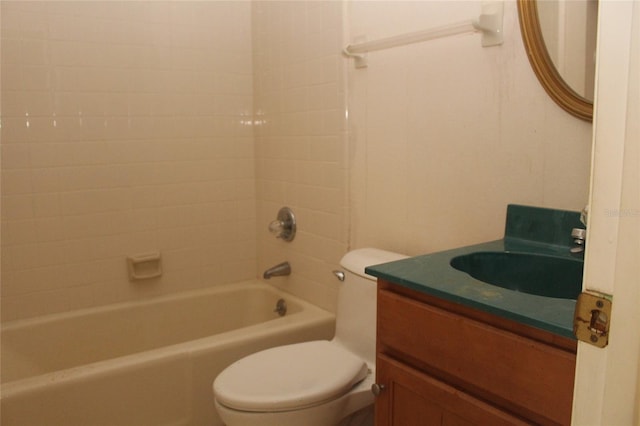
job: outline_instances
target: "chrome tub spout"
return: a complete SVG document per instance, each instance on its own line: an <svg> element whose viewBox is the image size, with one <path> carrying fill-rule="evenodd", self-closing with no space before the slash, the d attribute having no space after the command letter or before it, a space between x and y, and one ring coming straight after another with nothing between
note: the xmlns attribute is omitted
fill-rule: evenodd
<svg viewBox="0 0 640 426"><path fill-rule="evenodd" d="M287 276L291 274L291 268L289 262L283 262L265 271L263 275L263 279L269 279L275 276Z"/></svg>

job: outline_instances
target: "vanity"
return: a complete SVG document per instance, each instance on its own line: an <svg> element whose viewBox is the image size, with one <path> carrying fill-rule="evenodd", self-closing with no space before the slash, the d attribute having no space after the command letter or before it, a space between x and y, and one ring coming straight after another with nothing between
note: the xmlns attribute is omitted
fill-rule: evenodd
<svg viewBox="0 0 640 426"><path fill-rule="evenodd" d="M571 229L581 227L579 213L523 206L509 205L504 239L369 267L365 272L378 278L376 382L372 390L376 396L376 425L461 425L570 424L577 345L573 332L573 314L582 279L582 254L569 252L572 245Z"/></svg>

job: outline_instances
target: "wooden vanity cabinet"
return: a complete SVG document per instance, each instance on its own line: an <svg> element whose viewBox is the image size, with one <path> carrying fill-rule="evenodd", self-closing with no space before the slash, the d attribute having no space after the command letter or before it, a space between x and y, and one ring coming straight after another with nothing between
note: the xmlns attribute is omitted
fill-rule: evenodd
<svg viewBox="0 0 640 426"><path fill-rule="evenodd" d="M376 399L376 426L489 425L541 424L546 425L570 424L574 381L576 343L572 340L402 287L379 279L378 291L376 383L384 387Z"/></svg>

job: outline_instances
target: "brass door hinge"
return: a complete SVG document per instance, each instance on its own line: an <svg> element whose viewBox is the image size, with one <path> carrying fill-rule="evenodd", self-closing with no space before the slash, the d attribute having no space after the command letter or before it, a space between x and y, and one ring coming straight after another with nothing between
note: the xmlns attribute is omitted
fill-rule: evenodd
<svg viewBox="0 0 640 426"><path fill-rule="evenodd" d="M578 297L574 314L574 321L573 325L574 333L578 340L588 343L601 348L607 346L608 340L612 305L611 296L587 292L582 292Z"/></svg>

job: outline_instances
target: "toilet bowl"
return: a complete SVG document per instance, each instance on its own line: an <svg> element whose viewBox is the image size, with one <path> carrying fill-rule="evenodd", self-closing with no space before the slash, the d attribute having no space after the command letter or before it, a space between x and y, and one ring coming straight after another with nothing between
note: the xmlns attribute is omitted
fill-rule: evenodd
<svg viewBox="0 0 640 426"><path fill-rule="evenodd" d="M226 426L334 426L350 415L372 404L373 396L370 390L375 378L375 327L376 293L375 278L363 273L366 266L402 259L407 256L377 249L368 248L351 251L342 258L341 264L345 270L345 278L338 293L338 308L336 316L336 336L330 341L313 341L277 347L255 353L233 363L217 376L213 384L215 408Z"/></svg>

